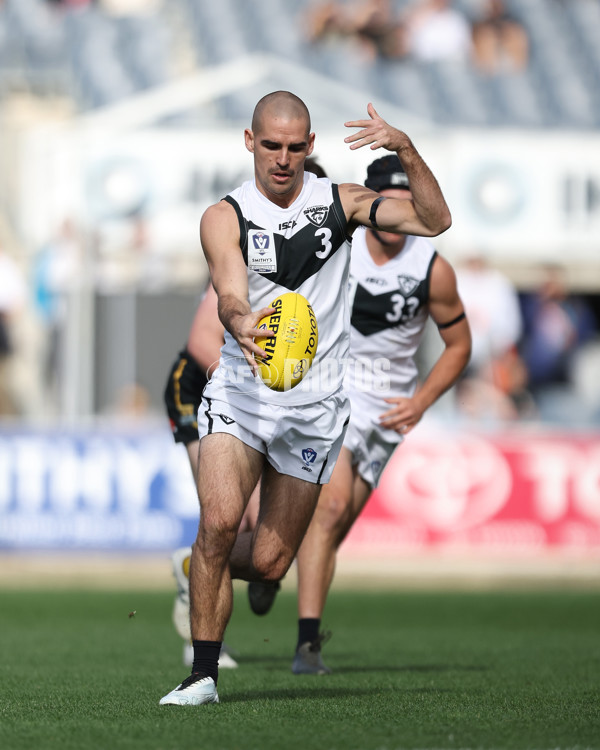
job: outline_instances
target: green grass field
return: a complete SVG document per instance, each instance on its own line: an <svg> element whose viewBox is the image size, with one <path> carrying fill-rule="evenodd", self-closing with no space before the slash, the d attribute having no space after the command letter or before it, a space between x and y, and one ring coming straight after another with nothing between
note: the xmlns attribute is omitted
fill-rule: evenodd
<svg viewBox="0 0 600 750"><path fill-rule="evenodd" d="M334 674L323 677L296 677L289 672L295 639L295 597L283 591L270 615L259 619L251 614L242 589L237 589L235 610L226 641L239 652L240 669L220 672L220 705L196 707L158 707L158 700L188 673L181 665L181 643L170 623L172 594L163 592L0 592L0 632L2 661L0 703L0 747L4 750L110 750L251 749L372 750L464 748L533 749L600 748L600 595L596 592L360 592L334 591L323 624L334 632L323 653Z"/></svg>

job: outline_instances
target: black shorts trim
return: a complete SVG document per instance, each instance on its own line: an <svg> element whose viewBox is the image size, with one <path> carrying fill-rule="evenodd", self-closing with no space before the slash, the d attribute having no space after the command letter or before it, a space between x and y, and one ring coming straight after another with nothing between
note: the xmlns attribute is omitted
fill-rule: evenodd
<svg viewBox="0 0 600 750"><path fill-rule="evenodd" d="M205 410L205 414L207 418L207 434L212 434L213 430L213 426L214 422L211 413L211 399L207 397L205 399L207 406Z"/></svg>

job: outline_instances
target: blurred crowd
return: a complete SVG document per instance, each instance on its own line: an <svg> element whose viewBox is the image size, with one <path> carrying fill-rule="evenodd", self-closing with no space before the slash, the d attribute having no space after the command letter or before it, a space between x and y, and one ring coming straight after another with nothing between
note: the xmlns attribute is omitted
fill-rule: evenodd
<svg viewBox="0 0 600 750"><path fill-rule="evenodd" d="M304 20L307 38L315 44L333 40L350 40L356 42L365 60L383 59L400 61L408 58L427 62L438 61L472 62L482 73L491 74L501 71L521 71L527 66L529 55L529 40L526 30L519 20L510 14L502 0L474 0L470 16L462 11L450 0L415 0L399 8L392 0L357 0L351 3L340 0L325 0L311 5Z"/></svg>
<svg viewBox="0 0 600 750"><path fill-rule="evenodd" d="M191 293L202 288L206 274L205 265L198 252L173 252L171 246L162 246L146 216L133 215L123 222L119 231L85 232L67 217L31 256L21 248L9 253L7 247L15 244L4 242L0 231L0 417L55 418L63 416L64 404L72 397L65 392L73 381L66 372L80 352L82 356L87 342L79 341L87 322L81 325L81 316L99 295L134 298L138 295L158 296L167 291ZM131 382L131 388L115 395L114 412L131 412L131 397L135 395L135 412L141 416L140 384Z"/></svg>
<svg viewBox="0 0 600 750"><path fill-rule="evenodd" d="M506 276L489 265L482 254L472 254L457 270L458 286L472 330L473 347L470 365L456 388L456 402L459 413L471 419L492 423L520 420L535 420L565 425L600 425L600 398L597 390L590 386L599 370L600 344L600 308L597 296L576 295L569 288L566 268L555 264L541 265L537 270L537 283L534 288L519 292Z"/></svg>
<svg viewBox="0 0 600 750"><path fill-rule="evenodd" d="M133 15L140 13L146 13L153 12L162 4L163 0L46 0L47 3L58 8L76 8L91 5L96 5L100 7L109 14L122 15L120 14Z"/></svg>

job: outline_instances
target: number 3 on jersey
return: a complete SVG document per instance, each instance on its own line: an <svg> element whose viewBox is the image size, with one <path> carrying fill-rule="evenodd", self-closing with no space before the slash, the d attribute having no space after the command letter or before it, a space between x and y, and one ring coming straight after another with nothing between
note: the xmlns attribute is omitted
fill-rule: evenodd
<svg viewBox="0 0 600 750"><path fill-rule="evenodd" d="M321 236L321 242L323 246L323 250L316 251L315 254L319 259L326 259L329 255L331 253L332 247L331 239L332 233L330 229L326 227L322 227L315 232L315 236Z"/></svg>

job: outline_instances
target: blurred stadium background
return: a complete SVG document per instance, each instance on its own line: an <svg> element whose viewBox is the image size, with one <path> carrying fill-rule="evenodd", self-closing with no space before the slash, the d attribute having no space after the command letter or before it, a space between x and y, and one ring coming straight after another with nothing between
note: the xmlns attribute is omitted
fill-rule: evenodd
<svg viewBox="0 0 600 750"><path fill-rule="evenodd" d="M317 3L299 0L0 0L0 313L7 339L0 361L0 552L5 582L28 574L39 584L49 573L95 581L100 558L117 580L139 560L150 584L168 582L170 550L192 541L198 508L184 451L173 444L162 406L162 391L172 360L184 342L207 272L197 237L202 210L252 173L242 138L257 99L274 89L291 89L308 103L317 137L315 153L334 181L362 181L373 152L350 153L343 143L345 121L363 117L370 100L385 119L407 131L438 177L453 213L453 227L435 243L459 270L483 273L470 319L481 328L483 354L466 387L446 395L396 454L377 492L344 547L339 572L411 584L439 575L472 582L522 578L599 582L600 564L600 4L595 0L507 0L506 7L526 32L529 50L524 68L483 71L471 60L369 57L352 36L309 39L307 19ZM551 281L562 289L545 324L554 343L566 343L557 375L532 340L534 322L526 316ZM510 323L494 285L499 277L518 302L518 321ZM483 0L457 0L449 4L472 24L483 6ZM424 372L438 352L435 335L427 334L420 356ZM391 10L399 15L416 0L395 0Z"/></svg>

